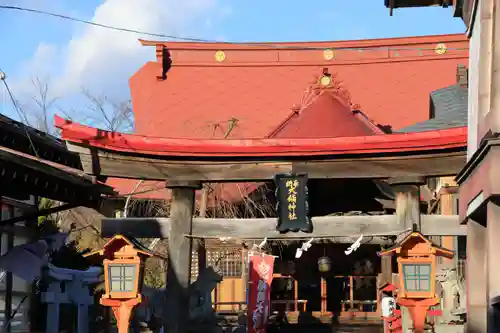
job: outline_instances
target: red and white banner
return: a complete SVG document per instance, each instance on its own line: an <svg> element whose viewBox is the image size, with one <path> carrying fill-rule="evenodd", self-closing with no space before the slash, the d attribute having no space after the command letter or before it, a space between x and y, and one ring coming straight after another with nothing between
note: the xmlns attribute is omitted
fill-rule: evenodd
<svg viewBox="0 0 500 333"><path fill-rule="evenodd" d="M249 272L248 276L249 282L247 296L248 314L247 333L265 333L267 329L267 325L270 313L271 283L272 283L273 275L274 257L269 255L261 254L257 254L249 256Z"/></svg>

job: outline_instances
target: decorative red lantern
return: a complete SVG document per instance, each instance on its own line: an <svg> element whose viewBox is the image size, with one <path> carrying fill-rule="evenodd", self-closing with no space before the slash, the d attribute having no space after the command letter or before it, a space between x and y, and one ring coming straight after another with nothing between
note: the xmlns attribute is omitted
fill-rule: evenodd
<svg viewBox="0 0 500 333"><path fill-rule="evenodd" d="M116 235L104 245L102 249L89 253L84 257L91 258L96 258L103 263L104 268L105 286L105 292L100 301L101 305L111 307L116 318L118 329L118 333L128 333L131 314L134 307L143 301L141 293L145 260L154 255L150 251L142 246L133 239L129 239L121 235Z"/></svg>
<svg viewBox="0 0 500 333"><path fill-rule="evenodd" d="M397 303L408 308L413 320L414 328L414 332L419 333L424 333L424 328L425 320L429 307L439 304L440 298L436 293L436 258L442 256L451 259L454 255L453 251L437 246L419 232L414 231L403 239L396 245L383 251L379 252L379 256L396 255L398 263L400 280L397 297Z"/></svg>

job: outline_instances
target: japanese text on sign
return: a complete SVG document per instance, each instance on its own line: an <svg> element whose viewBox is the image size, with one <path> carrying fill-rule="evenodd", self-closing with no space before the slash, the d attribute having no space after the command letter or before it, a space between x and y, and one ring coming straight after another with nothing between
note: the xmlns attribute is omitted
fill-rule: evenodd
<svg viewBox="0 0 500 333"><path fill-rule="evenodd" d="M296 220L297 218L296 210L297 206L297 188L299 184L298 180L288 180L285 185L288 190L288 194L287 198L288 204L288 216L290 220Z"/></svg>
<svg viewBox="0 0 500 333"><path fill-rule="evenodd" d="M270 309L270 291L273 273L274 258L275 257L263 254L252 255L249 258L249 285L247 303L248 303L247 322L248 333L266 333Z"/></svg>
<svg viewBox="0 0 500 333"><path fill-rule="evenodd" d="M267 287L265 280L259 280L258 287L257 297L255 309L254 309L252 318L253 322L253 327L257 330L262 328L267 322L268 311L267 302L267 297L266 293Z"/></svg>
<svg viewBox="0 0 500 333"><path fill-rule="evenodd" d="M302 231L303 232L312 232L312 225L309 214L308 195L308 190L307 186L308 178L306 174L283 174L275 176L276 187L277 209L278 217L277 230L281 233Z"/></svg>

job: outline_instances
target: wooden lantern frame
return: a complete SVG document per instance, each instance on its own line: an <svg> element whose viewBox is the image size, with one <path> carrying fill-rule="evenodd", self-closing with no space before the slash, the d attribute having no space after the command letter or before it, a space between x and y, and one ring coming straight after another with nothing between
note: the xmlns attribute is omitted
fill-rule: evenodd
<svg viewBox="0 0 500 333"><path fill-rule="evenodd" d="M127 333L129 329L130 318L134 307L143 301L141 293L142 278L144 267L144 263L146 259L155 255L132 238L128 238L122 235L116 235L106 243L102 249L91 252L85 255L85 257L97 261L102 262L104 267L105 287L105 293L101 296L100 305L111 307L114 314L117 320L118 333ZM112 292L110 286L110 269L114 264L123 265L131 265L135 266L135 274L133 284L133 290L129 292Z"/></svg>
<svg viewBox="0 0 500 333"><path fill-rule="evenodd" d="M399 288L398 297L406 299L428 299L437 297L435 284L436 280L436 275L437 257L453 258L454 252L448 249L436 245L418 231L413 231L396 245L383 251L379 252L379 256L397 255L399 274ZM425 291L410 291L406 289L406 278L403 266L408 264L413 265L430 265L429 276L429 289Z"/></svg>
<svg viewBox="0 0 500 333"><path fill-rule="evenodd" d="M103 263L104 268L105 286L105 294L103 294L102 299L116 299L121 300L126 299L141 298L140 289L144 267L144 263L147 258L154 256L152 252L145 248L132 238L128 238L122 235L116 235L106 243L102 249L91 252L85 255L86 258L96 258ZM134 290L129 292L112 292L110 286L110 267L115 264L122 265L133 265L136 267L134 281Z"/></svg>
<svg viewBox="0 0 500 333"><path fill-rule="evenodd" d="M418 231L413 231L397 244L389 249L379 252L379 256L385 256L396 255L397 257L399 272L399 284L398 293L396 301L399 305L407 307L413 320L414 331L420 333L424 333L425 321L429 308L440 303L440 298L436 293L436 258L439 257L453 258L454 252L448 249L437 246ZM429 278L429 290L423 291L410 291L406 290L406 276L403 268L405 264L418 265L430 265Z"/></svg>
<svg viewBox="0 0 500 333"><path fill-rule="evenodd" d="M404 258L402 257L398 258L399 283L400 287L399 289L398 296L404 298L434 298L436 295L435 279L436 273L436 259L430 256L426 257L414 257ZM430 268L429 273L429 289L426 291L408 291L406 288L406 277L404 273L404 264L415 265L429 265Z"/></svg>
<svg viewBox="0 0 500 333"><path fill-rule="evenodd" d="M137 253L137 250L129 246L125 246L117 252L116 251L114 255L118 257L114 259L106 259L103 261L105 281L105 294L101 297L105 298L116 299L130 299L138 297L141 297L139 288L140 284L141 271L143 267L141 259ZM111 284L110 267L115 265L133 265L135 268L135 274L133 284L133 290L129 292L115 292L111 291Z"/></svg>

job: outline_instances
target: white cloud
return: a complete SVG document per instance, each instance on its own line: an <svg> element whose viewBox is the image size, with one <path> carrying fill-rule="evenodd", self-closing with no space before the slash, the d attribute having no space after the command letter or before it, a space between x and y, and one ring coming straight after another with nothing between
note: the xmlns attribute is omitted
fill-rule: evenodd
<svg viewBox="0 0 500 333"><path fill-rule="evenodd" d="M34 72L42 76L50 76L52 93L57 96L69 96L80 91L82 87L98 93L103 93L112 98L123 98L128 96L128 78L148 60L156 56L153 48L140 46L137 38L155 38L91 26L76 25L78 30L66 45L58 46L41 43L32 58L24 67L21 77L16 78L16 86L22 90ZM217 0L107 0L95 9L92 21L107 25L150 32L181 36L204 33L207 27L204 23L227 15L229 7L220 7ZM74 24L68 23L68 28L74 28Z"/></svg>
<svg viewBox="0 0 500 333"><path fill-rule="evenodd" d="M44 43L40 43L37 48L32 58L28 62L23 65L21 70L21 74L26 77L32 76L34 75L43 78L50 76L58 69L54 66L57 62L56 58L59 57L58 49L55 45Z"/></svg>

